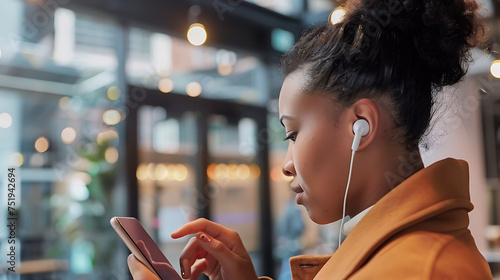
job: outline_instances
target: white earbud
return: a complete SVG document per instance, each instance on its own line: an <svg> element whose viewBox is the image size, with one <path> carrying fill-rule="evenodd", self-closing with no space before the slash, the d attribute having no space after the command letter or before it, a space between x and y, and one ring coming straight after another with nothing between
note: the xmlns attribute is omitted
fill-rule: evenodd
<svg viewBox="0 0 500 280"><path fill-rule="evenodd" d="M366 120L362 119L360 119L355 122L353 126L354 138L352 146L352 151L357 151L359 146L360 142L362 136L366 136L369 132L370 131L369 124Z"/></svg>
<svg viewBox="0 0 500 280"><path fill-rule="evenodd" d="M343 205L343 210L341 222L339 229L338 242L338 247L340 247L341 243L342 232L344 223L344 219L346 212L346 205L348 192L351 180L353 164L355 154L358 149L360 143L361 137L365 136L370 132L369 124L366 120L360 119L355 122L353 126L354 138L352 145L352 153L349 170L348 180L347 185L345 191Z"/></svg>

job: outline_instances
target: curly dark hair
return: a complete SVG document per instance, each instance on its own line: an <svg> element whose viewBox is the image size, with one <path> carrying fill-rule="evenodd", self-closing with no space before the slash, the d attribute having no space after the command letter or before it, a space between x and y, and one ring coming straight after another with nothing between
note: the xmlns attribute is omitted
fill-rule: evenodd
<svg viewBox="0 0 500 280"><path fill-rule="evenodd" d="M362 98L389 98L393 108L395 125L400 128L403 136L402 142L410 149L416 149L430 122L432 108L434 101L434 93L438 92L445 86L454 84L461 80L466 73L470 57L469 50L478 44L478 35L482 29L481 21L477 13L479 6L474 0L353 0L346 3L344 7L346 14L341 22L333 25L329 24L305 31L300 39L281 59L281 68L286 76L300 69L306 69L307 81L303 88L304 92L326 94L332 97L335 103L345 107Z"/></svg>

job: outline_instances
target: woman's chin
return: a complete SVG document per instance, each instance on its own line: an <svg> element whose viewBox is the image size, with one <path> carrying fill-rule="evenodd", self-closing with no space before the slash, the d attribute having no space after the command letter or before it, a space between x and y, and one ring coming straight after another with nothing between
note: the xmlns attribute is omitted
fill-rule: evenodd
<svg viewBox="0 0 500 280"><path fill-rule="evenodd" d="M310 210L312 209L306 208L308 214L311 220L315 223L320 225L324 225L332 223L340 219L340 215L338 218L334 218L323 215L318 215L314 213L315 212Z"/></svg>

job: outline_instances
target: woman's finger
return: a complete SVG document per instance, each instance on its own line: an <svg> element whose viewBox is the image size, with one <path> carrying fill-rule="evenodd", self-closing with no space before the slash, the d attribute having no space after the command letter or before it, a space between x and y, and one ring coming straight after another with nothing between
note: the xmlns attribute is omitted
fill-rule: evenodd
<svg viewBox="0 0 500 280"><path fill-rule="evenodd" d="M188 279L191 275L191 267L194 263L196 260L198 254L196 253L201 249L202 249L198 244L196 240L196 237L192 237L188 242L182 252L179 258L180 265L181 269L181 273L184 278Z"/></svg>
<svg viewBox="0 0 500 280"><path fill-rule="evenodd" d="M198 279L201 274L204 273L207 267L207 261L204 259L202 259L194 264L192 268L190 280L192 279L194 280Z"/></svg>
<svg viewBox="0 0 500 280"><path fill-rule="evenodd" d="M157 280L158 278L145 266L139 261L137 260L133 254L130 254L127 259L128 266L134 280L148 280L153 279Z"/></svg>
<svg viewBox="0 0 500 280"><path fill-rule="evenodd" d="M240 257L229 249L224 243L212 237L205 233L199 232L196 237L197 242L201 248L205 250L205 251L219 262L221 266L231 266L235 261L240 259Z"/></svg>
<svg viewBox="0 0 500 280"><path fill-rule="evenodd" d="M172 238L176 239L190 234L196 234L200 232L204 232L209 235L222 242L231 250L238 254L242 254L246 253L244 246L238 234L234 231L209 220L201 218L184 225L176 231L171 234Z"/></svg>
<svg viewBox="0 0 500 280"><path fill-rule="evenodd" d="M175 239L191 234L195 234L199 232L205 232L210 235L216 237L230 230L218 224L203 218L198 219L186 224L181 227L176 231L171 234L171 237Z"/></svg>

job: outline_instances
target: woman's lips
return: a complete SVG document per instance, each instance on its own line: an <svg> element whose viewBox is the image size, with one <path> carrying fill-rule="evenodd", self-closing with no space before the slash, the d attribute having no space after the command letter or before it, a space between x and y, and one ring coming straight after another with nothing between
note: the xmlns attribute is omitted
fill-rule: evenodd
<svg viewBox="0 0 500 280"><path fill-rule="evenodd" d="M299 192L301 193L297 193L295 198L296 202L296 204L301 205L302 203L303 192Z"/></svg>
<svg viewBox="0 0 500 280"><path fill-rule="evenodd" d="M302 199L304 191L299 185L291 185L291 189L296 193L296 197L295 199L297 204L301 204Z"/></svg>

